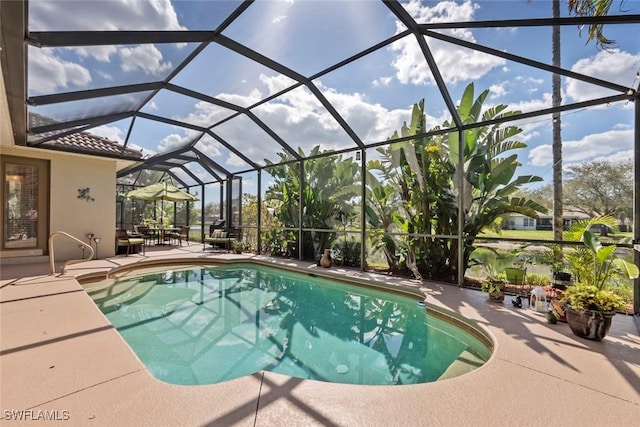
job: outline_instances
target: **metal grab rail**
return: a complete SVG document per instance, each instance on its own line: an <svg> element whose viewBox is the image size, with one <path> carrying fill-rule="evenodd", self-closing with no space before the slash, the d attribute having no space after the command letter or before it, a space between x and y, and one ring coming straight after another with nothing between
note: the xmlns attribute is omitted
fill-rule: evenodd
<svg viewBox="0 0 640 427"><path fill-rule="evenodd" d="M89 248L89 257L85 259L77 260L70 260L64 263L61 269L61 274L64 274L65 270L68 265L91 260L95 253L93 247L65 232L61 231L56 231L50 235L48 241L49 253L50 275L55 275L55 267L54 256L53 243L54 237L61 235L69 238L85 247Z"/></svg>

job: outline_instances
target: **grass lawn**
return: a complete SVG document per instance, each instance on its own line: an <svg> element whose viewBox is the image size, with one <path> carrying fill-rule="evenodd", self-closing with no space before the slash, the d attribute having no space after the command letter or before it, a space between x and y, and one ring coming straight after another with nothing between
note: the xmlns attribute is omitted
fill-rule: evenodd
<svg viewBox="0 0 640 427"><path fill-rule="evenodd" d="M549 240L553 240L553 232L544 230L504 230L499 234L493 231L484 231L480 233L478 237L500 237L512 239L518 239Z"/></svg>
<svg viewBox="0 0 640 427"><path fill-rule="evenodd" d="M484 231L477 236L480 237L501 237L509 239L538 240L553 240L553 232L544 230L502 230L500 234L493 231ZM622 232L617 234L611 234L606 237L600 239L602 240L619 241L625 238L632 238L632 232Z"/></svg>

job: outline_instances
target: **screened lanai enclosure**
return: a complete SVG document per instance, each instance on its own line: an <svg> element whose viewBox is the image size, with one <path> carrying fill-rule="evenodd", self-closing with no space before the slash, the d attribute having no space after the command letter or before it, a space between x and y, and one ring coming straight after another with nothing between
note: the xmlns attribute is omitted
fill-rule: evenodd
<svg viewBox="0 0 640 427"><path fill-rule="evenodd" d="M313 260L329 248L335 263L367 269L372 268L462 284L468 277L487 276L510 264L527 264L529 277L545 276L558 267L558 253L569 253L581 244L569 235L573 224L601 218L607 225L588 224L601 231L603 242L617 244L617 253L638 263L639 221L638 183L640 35L640 3L619 1L278 1L31 1L2 1L3 68L9 95L9 106L18 144L44 149L75 150L55 142L66 136L86 132L118 142L123 151L108 154L117 158L132 149L140 151L142 160L118 172L117 227L129 228L150 220L191 226L192 237L200 240L212 224L239 230L243 242L255 252ZM198 197L198 201L160 204L124 198L130 190L166 179ZM626 282L625 298L640 312L638 280ZM609 4L604 11L594 5Z"/></svg>

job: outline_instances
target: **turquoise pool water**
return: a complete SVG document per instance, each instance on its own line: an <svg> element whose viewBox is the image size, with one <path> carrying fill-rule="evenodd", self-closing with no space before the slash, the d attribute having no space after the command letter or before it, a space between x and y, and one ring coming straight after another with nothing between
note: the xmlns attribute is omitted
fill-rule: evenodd
<svg viewBox="0 0 640 427"><path fill-rule="evenodd" d="M218 383L265 370L300 378L352 384L409 384L429 382L462 374L482 365L490 356L490 350L473 334L429 313L413 299L381 291L249 264L210 266L175 266L165 270L132 270L120 277L87 287L87 291L134 351L155 377L168 383L188 385Z"/></svg>

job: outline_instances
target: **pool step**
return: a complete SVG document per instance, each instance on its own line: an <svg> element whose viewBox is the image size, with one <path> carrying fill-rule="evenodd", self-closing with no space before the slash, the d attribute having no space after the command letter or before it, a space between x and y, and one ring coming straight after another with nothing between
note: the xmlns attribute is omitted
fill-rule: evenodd
<svg viewBox="0 0 640 427"><path fill-rule="evenodd" d="M94 286L91 290L87 289L87 291L96 304L102 308L105 313L111 311L121 304L129 304L142 297L154 287L156 281L149 281L143 282L136 280L121 282L111 279L107 279L101 286Z"/></svg>
<svg viewBox="0 0 640 427"><path fill-rule="evenodd" d="M484 364L485 362L476 356L469 352L465 350L458 357L445 371L438 379L438 381L455 377L462 375L476 369Z"/></svg>
<svg viewBox="0 0 640 427"><path fill-rule="evenodd" d="M102 280L98 280L90 282L82 283L81 284L85 291L90 294L94 294L101 291L104 291L113 285L117 281L114 279L104 279Z"/></svg>

